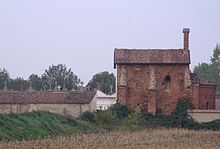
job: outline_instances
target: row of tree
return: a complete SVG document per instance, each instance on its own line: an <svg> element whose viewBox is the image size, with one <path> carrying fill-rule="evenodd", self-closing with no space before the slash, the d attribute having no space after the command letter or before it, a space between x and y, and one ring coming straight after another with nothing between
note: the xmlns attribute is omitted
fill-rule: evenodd
<svg viewBox="0 0 220 149"><path fill-rule="evenodd" d="M0 90L6 88L10 90L22 90L22 91L30 89L30 88L36 90L48 90L52 89L65 90L76 90L77 88L78 87L83 85L83 83L80 78L76 75L74 74L72 70L67 68L66 65L62 64L57 64L59 65L53 65L46 69L44 73L40 76L36 74L31 74L27 80L23 79L24 78L19 77L15 79L10 78L9 74L5 68L1 69L0 70ZM102 91L107 94L110 94L115 92L115 77L113 73L110 73L106 71L94 75L93 77L86 86L89 90L98 89Z"/></svg>

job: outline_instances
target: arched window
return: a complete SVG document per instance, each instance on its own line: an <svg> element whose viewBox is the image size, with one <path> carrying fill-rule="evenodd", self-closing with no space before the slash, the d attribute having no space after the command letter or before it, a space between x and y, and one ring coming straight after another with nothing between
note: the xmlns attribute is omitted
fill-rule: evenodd
<svg viewBox="0 0 220 149"><path fill-rule="evenodd" d="M171 85L171 79L170 75L167 75L164 80L162 84L163 86L164 84L166 88L167 87Z"/></svg>

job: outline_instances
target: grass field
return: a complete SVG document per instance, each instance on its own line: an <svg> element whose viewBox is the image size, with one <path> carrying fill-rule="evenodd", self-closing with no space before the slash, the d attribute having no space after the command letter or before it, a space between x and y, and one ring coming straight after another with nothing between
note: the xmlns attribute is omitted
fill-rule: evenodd
<svg viewBox="0 0 220 149"><path fill-rule="evenodd" d="M0 142L0 149L20 148L24 149L35 148L60 148L64 149L77 148L87 148L91 149L102 148L108 149L109 148L136 148L143 148L162 149L160 148L175 149L181 148L188 149L195 149L199 148L206 149L220 149L220 131L197 131L178 129L147 129L140 131L117 131L97 133L81 134L75 134L71 136L67 137L60 137L40 139L31 141L9 142Z"/></svg>
<svg viewBox="0 0 220 149"><path fill-rule="evenodd" d="M91 125L87 123L84 121L77 120L76 118L68 116L64 116L48 112L42 111L38 111L40 112L36 112L17 114L1 114L0 117L0 141L6 140L10 141L21 140L31 140L41 138L48 136L70 135L74 133L85 133L93 131L95 131L95 128Z"/></svg>

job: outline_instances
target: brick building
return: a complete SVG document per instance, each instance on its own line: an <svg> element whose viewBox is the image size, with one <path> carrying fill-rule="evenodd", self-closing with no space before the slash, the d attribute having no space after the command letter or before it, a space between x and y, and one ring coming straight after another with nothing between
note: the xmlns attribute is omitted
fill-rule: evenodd
<svg viewBox="0 0 220 149"><path fill-rule="evenodd" d="M126 105L132 109L137 106L141 107L147 111L154 114L157 112L159 112L166 115L171 113L175 108L177 101L182 98L189 98L193 104L195 109L215 109L215 91L216 87L215 84L205 81L201 79L195 74L191 74L189 67L190 62L189 39L189 34L190 30L187 28L183 29L184 37L184 45L182 49L115 49L114 54L114 66L117 70L117 102L121 103Z"/></svg>

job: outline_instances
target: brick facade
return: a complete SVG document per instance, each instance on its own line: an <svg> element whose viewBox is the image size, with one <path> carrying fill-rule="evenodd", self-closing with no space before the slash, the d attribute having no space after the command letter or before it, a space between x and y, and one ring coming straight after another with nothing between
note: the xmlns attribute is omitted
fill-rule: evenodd
<svg viewBox="0 0 220 149"><path fill-rule="evenodd" d="M187 98L191 100L195 108L200 109L208 108L210 109L214 109L215 97L215 85L213 84L201 82L198 77L194 75L190 75L189 65L190 63L190 53L188 49L188 42L189 35L189 30L185 30L184 37L184 49L163 49L165 50L157 49L115 49L114 58L114 66L117 70L117 100L119 103L127 105L129 108L134 109L137 105L149 112L154 114L157 112L167 115L171 113L175 109L177 101L182 98ZM191 80L196 78L197 80Z"/></svg>

